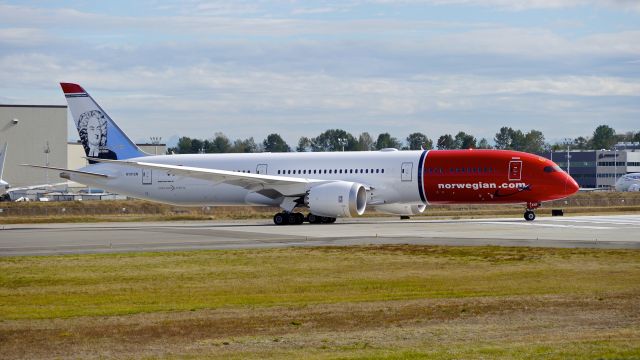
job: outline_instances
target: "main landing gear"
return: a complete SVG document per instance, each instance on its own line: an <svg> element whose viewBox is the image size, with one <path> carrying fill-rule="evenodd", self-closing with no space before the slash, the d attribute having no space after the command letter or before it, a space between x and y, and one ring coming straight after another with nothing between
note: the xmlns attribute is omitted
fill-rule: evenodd
<svg viewBox="0 0 640 360"><path fill-rule="evenodd" d="M534 210L541 206L541 202L528 202L526 211L524 213L524 219L527 221L531 221L535 220L536 216L534 212Z"/></svg>
<svg viewBox="0 0 640 360"><path fill-rule="evenodd" d="M282 212L274 215L273 220L276 225L300 225L306 221L312 224L319 224L334 223L337 218L319 216L310 214L305 217L302 213L294 213Z"/></svg>

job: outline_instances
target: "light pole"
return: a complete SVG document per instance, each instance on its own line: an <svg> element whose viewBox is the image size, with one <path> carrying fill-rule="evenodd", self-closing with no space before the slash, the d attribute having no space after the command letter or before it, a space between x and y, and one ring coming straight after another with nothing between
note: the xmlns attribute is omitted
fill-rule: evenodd
<svg viewBox="0 0 640 360"><path fill-rule="evenodd" d="M564 138L565 143L567 147L567 174L571 175L570 174L570 156L571 158L570 151L570 145L572 141L572 139L570 138Z"/></svg>
<svg viewBox="0 0 640 360"><path fill-rule="evenodd" d="M614 186L617 179L617 149L614 144L614 182Z"/></svg>
<svg viewBox="0 0 640 360"><path fill-rule="evenodd" d="M45 162L46 167L49 167L49 155L51 151L48 140L43 150L43 151L45 155ZM48 169L45 172L45 184L49 184Z"/></svg>
<svg viewBox="0 0 640 360"><path fill-rule="evenodd" d="M157 150L157 148L162 139L162 137L152 136L151 138L150 136L151 143L154 145L155 155L158 155Z"/></svg>

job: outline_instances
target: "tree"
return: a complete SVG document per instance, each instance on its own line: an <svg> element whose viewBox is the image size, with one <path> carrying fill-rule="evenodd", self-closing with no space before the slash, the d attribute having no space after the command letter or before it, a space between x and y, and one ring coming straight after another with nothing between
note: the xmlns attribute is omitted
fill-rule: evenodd
<svg viewBox="0 0 640 360"><path fill-rule="evenodd" d="M495 144L495 148L503 150L506 149L510 149L512 138L513 129L509 127L501 127L498 133L495 134L494 140Z"/></svg>
<svg viewBox="0 0 640 360"><path fill-rule="evenodd" d="M282 139L280 135L276 133L271 133L273 134L268 135L266 139L263 141L263 145L264 151L269 152L289 152L292 150L287 143Z"/></svg>
<svg viewBox="0 0 640 360"><path fill-rule="evenodd" d="M229 152L240 153L252 153L259 152L258 146L255 142L253 137L243 140L239 139L235 140Z"/></svg>
<svg viewBox="0 0 640 360"><path fill-rule="evenodd" d="M510 138L511 136L511 143L509 149L520 151L524 151L524 150L526 146L526 135L520 130L515 130L511 129Z"/></svg>
<svg viewBox="0 0 640 360"><path fill-rule="evenodd" d="M359 135L358 140L357 150L360 151L370 151L375 149L375 145L374 141L371 136L368 132L364 132Z"/></svg>
<svg viewBox="0 0 640 360"><path fill-rule="evenodd" d="M216 132L213 140L209 142L205 148L207 153L228 153L231 149L231 144L228 138L221 132Z"/></svg>
<svg viewBox="0 0 640 360"><path fill-rule="evenodd" d="M311 140L308 138L303 136L299 139L297 148L296 149L297 152L307 152L312 151L311 146Z"/></svg>
<svg viewBox="0 0 640 360"><path fill-rule="evenodd" d="M454 140L451 134L446 134L441 136L440 136L437 142L437 148L441 150L452 149L454 148Z"/></svg>
<svg viewBox="0 0 640 360"><path fill-rule="evenodd" d="M352 151L357 149L357 140L349 133L341 129L329 129L319 135L311 140L311 146L313 151L340 151L344 149L346 151Z"/></svg>
<svg viewBox="0 0 640 360"><path fill-rule="evenodd" d="M388 133L381 133L378 137L375 145L377 150L379 150L387 148L394 148L398 149L401 147L401 143L396 139L398 138L393 137Z"/></svg>
<svg viewBox="0 0 640 360"><path fill-rule="evenodd" d="M203 152L205 149L204 143L206 143L199 139L191 139L191 147L188 153L193 153L191 154L199 153Z"/></svg>
<svg viewBox="0 0 640 360"><path fill-rule="evenodd" d="M461 131L455 136L454 141L454 148L459 149L465 149L476 148L477 146L475 137L462 131Z"/></svg>
<svg viewBox="0 0 640 360"><path fill-rule="evenodd" d="M489 144L487 139L486 138L482 138L478 143L477 149L492 149L493 147Z"/></svg>
<svg viewBox="0 0 640 360"><path fill-rule="evenodd" d="M616 142L615 135L615 130L607 125L599 125L595 130L593 134L592 140L593 148L597 150L602 149L610 149L614 146Z"/></svg>
<svg viewBox="0 0 640 360"><path fill-rule="evenodd" d="M409 150L432 149L433 147L433 143L424 133L416 132L409 135L406 139L408 146Z"/></svg>
<svg viewBox="0 0 640 360"><path fill-rule="evenodd" d="M632 140L634 142L640 142L640 131L638 132L634 135L634 136Z"/></svg>
<svg viewBox="0 0 640 360"><path fill-rule="evenodd" d="M532 130L525 135L524 147L522 151L533 153L542 153L545 148L545 139L543 133L536 130Z"/></svg>
<svg viewBox="0 0 640 360"><path fill-rule="evenodd" d="M572 148L582 150L586 150L591 148L590 139L581 136L576 138L573 141Z"/></svg>
<svg viewBox="0 0 640 360"><path fill-rule="evenodd" d="M192 140L188 137L180 137L176 146L173 152L181 154L186 154L191 153Z"/></svg>

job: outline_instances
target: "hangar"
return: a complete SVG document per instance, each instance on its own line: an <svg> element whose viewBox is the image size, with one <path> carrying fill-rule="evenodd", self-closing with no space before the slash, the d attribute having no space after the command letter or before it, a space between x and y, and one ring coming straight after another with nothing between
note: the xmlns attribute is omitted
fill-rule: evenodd
<svg viewBox="0 0 640 360"><path fill-rule="evenodd" d="M62 182L56 171L48 171L20 166L24 163L74 169L82 167L87 164L81 144L74 142L68 142L69 135L68 128L68 113L66 105L12 105L0 104L0 146L8 143L3 178L13 187L19 187ZM159 143L136 144L144 151L150 154L166 154L166 145Z"/></svg>

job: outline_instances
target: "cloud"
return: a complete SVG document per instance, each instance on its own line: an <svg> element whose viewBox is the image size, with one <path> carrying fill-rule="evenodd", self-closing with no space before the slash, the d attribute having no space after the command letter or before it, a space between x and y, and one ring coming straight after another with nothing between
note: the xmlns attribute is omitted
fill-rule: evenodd
<svg viewBox="0 0 640 360"><path fill-rule="evenodd" d="M606 27L566 33L539 25L508 26L511 22L467 22L453 16L451 22L398 16L350 16L344 12L355 11L368 2L322 3L313 8L299 2L279 3L277 12L272 2L213 2L189 1L183 9L176 3L160 4L161 10L141 16L119 15L61 8L45 9L0 4L0 82L6 85L2 101L18 103L64 103L57 81L81 82L116 119L124 119L127 131L135 138L147 137L151 123L156 136L188 135L201 137L222 130L232 138L254 136L257 140L272 132L280 132L290 143L302 135L313 136L327 128L342 127L355 133L391 131L395 136L404 136L411 130L423 131L431 135L464 130L488 138L502 125L558 132L557 123L581 123L567 131L581 132L593 123L608 121L617 128L635 129L640 111L640 74L636 67L640 54L640 31L635 27ZM506 1L454 1L455 5L507 7ZM532 1L540 7L581 6L582 1L567 2ZM434 0L422 4L445 4Z"/></svg>

